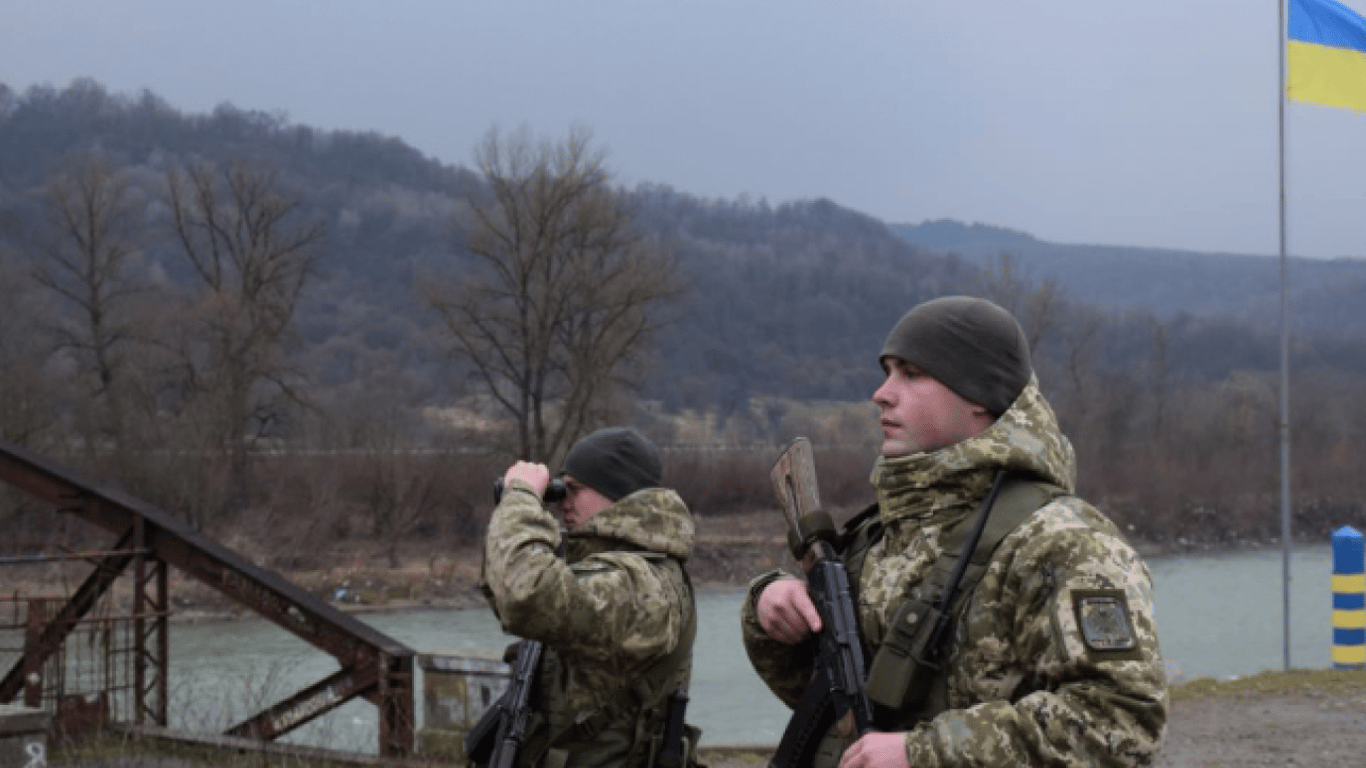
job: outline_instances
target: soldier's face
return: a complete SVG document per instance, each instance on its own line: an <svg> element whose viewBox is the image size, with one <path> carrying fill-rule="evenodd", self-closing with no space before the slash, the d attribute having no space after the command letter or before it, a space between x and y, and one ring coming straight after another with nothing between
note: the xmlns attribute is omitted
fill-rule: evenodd
<svg viewBox="0 0 1366 768"><path fill-rule="evenodd" d="M994 422L984 407L969 402L916 366L894 357L887 357L884 361L887 371L886 381L875 392L872 399L879 409L883 441L881 451L883 456L894 457L938 450L978 434Z"/></svg>
<svg viewBox="0 0 1366 768"><path fill-rule="evenodd" d="M571 530L590 519L611 505L612 501L597 491L580 483L572 477L566 476L565 481L567 492L565 498L559 503L566 527Z"/></svg>

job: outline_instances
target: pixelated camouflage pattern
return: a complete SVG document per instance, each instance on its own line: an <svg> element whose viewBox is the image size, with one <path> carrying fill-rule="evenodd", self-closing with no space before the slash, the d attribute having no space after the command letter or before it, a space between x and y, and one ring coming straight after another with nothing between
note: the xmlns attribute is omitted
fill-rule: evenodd
<svg viewBox="0 0 1366 768"><path fill-rule="evenodd" d="M949 649L949 710L907 732L907 755L912 766L988 765L1151 766L1159 749L1167 715L1165 672L1158 642L1150 573L1106 516L1079 498L1067 495L1052 501L1003 540L978 586L961 606ZM858 579L860 627L871 656L884 638L895 608L912 597L939 555L942 532L971 517L998 469L1016 470L1069 490L1074 489L1075 454L1033 379L1015 403L992 427L972 438L936 452L879 460L872 474L886 535L870 549ZM742 615L744 642L757 671L781 699L793 706L810 679L813 644L786 647L763 636L749 603ZM1075 619L1073 592L1098 589L1122 591L1138 648L1124 655L1089 650ZM774 575L756 578L755 589Z"/></svg>
<svg viewBox="0 0 1366 768"><path fill-rule="evenodd" d="M545 714L549 732L557 729L557 724L608 705L640 672L674 650L696 609L681 566L693 549L695 524L682 499L672 490L651 487L626 496L566 535L564 560L555 555L563 531L526 482L514 481L493 513L484 542L483 588L505 632L545 643L546 655L534 705ZM567 765L612 765L629 745L635 712L613 712L614 719L597 738L598 746L576 745ZM680 682L685 682L691 668L690 657Z"/></svg>

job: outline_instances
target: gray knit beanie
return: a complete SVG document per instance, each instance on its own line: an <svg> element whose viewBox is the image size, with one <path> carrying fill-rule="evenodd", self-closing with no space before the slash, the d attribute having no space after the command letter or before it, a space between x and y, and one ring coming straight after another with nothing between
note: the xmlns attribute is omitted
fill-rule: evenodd
<svg viewBox="0 0 1366 768"><path fill-rule="evenodd" d="M968 401L985 407L995 418L1004 413L1021 393L1032 375L1029 348L1021 327L1008 311L985 299L963 296L949 296L931 300L914 307L901 318L888 335L879 358L885 370L887 356L899 358L918 367Z"/></svg>
<svg viewBox="0 0 1366 768"><path fill-rule="evenodd" d="M613 502L644 488L657 487L662 483L662 464L657 450L653 444L633 429L624 427L610 427L598 430L576 442L566 456L562 471L584 485L597 491Z"/></svg>

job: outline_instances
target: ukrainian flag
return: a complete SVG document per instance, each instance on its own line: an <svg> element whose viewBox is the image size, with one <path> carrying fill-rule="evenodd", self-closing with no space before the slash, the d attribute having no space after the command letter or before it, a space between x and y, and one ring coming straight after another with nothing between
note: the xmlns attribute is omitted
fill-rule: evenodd
<svg viewBox="0 0 1366 768"><path fill-rule="evenodd" d="M1366 19L1334 0L1289 0L1287 96L1293 100L1366 112Z"/></svg>

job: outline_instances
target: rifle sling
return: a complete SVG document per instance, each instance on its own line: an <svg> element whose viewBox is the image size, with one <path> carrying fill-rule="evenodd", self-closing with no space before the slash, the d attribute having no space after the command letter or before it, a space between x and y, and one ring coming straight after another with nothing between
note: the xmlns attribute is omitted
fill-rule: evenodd
<svg viewBox="0 0 1366 768"><path fill-rule="evenodd" d="M941 539L942 552L927 577L930 596L908 601L893 609L889 630L870 665L869 696L879 705L880 723L890 714L910 709L919 711L914 720L926 719L945 707L947 674L939 663L944 643L964 597L976 588L1001 542L1040 508L1065 491L1051 484L1009 477L1000 488L992 504L984 507L972 526L959 524Z"/></svg>

